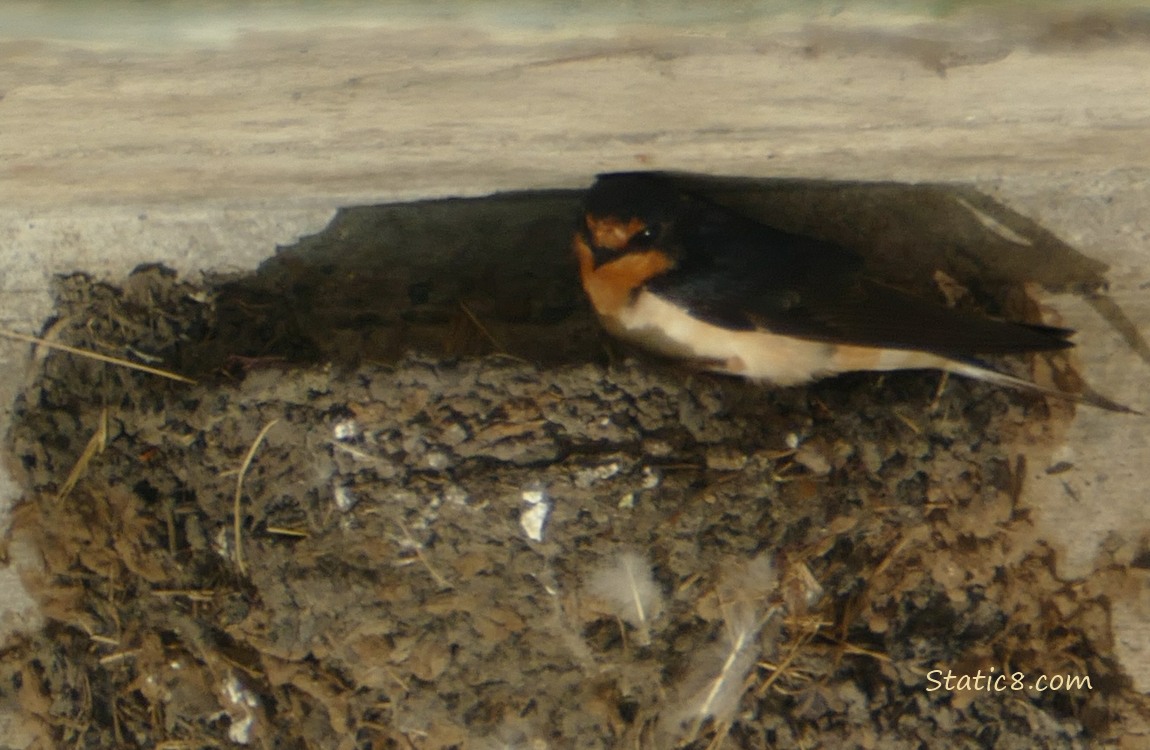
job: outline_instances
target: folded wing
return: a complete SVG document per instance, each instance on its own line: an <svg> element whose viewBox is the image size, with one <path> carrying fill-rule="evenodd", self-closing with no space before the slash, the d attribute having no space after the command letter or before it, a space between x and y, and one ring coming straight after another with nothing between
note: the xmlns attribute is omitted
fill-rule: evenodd
<svg viewBox="0 0 1150 750"><path fill-rule="evenodd" d="M865 277L860 257L836 246L761 225L698 198L675 228L682 258L678 268L647 283L648 290L686 308L699 319L742 330L762 329L811 340L924 351L964 360L985 355L1064 349L1074 345L1066 339L1074 332L1067 329L997 320L959 311L910 295Z"/></svg>

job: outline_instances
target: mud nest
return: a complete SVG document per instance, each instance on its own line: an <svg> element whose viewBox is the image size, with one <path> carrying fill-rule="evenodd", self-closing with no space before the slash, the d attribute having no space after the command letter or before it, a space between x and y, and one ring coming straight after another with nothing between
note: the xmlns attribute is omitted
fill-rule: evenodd
<svg viewBox="0 0 1150 750"><path fill-rule="evenodd" d="M285 367L277 360L237 358L191 386L53 352L19 402L8 449L27 494L15 513L9 548L49 620L46 628L9 643L0 662L0 699L13 703L45 747L487 748L1078 747L1121 736L1147 712L1111 659L1105 602L1054 578L1051 552L1038 542L1019 499L1025 467L1018 444L1046 441L1067 416L1041 400L926 374L844 377L805 389L767 390L627 358L542 365L501 354L451 358L408 355L388 363ZM116 287L76 276L61 280L55 338L104 353L172 363L216 332L216 287L191 285L151 267ZM947 670L957 675L1089 676L1090 688L1012 691L931 689Z"/></svg>

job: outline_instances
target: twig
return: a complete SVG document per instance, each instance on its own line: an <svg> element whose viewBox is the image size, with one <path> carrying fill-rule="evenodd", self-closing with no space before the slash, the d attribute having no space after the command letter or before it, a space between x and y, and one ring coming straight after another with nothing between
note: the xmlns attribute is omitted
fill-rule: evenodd
<svg viewBox="0 0 1150 750"><path fill-rule="evenodd" d="M150 592L153 596L164 597L185 597L193 601L197 601L201 602L212 601L216 595L216 591L211 589L154 589Z"/></svg>
<svg viewBox="0 0 1150 750"><path fill-rule="evenodd" d="M457 303L462 311L480 333L494 348L497 353L506 354L506 350L466 304L462 300Z"/></svg>
<svg viewBox="0 0 1150 750"><path fill-rule="evenodd" d="M89 635L90 640L103 645L114 646L119 646L121 640L105 636L94 634Z"/></svg>
<svg viewBox="0 0 1150 750"><path fill-rule="evenodd" d="M106 447L108 431L107 426L107 407L101 410L98 427L88 442L84 450L73 467L57 495L57 501L63 501L72 491L87 468L92 458L103 451Z"/></svg>
<svg viewBox="0 0 1150 750"><path fill-rule="evenodd" d="M817 633L816 629L815 631L803 634L794 642L781 662L776 665L760 663L762 667L773 670L770 674L756 690L756 697L764 696L777 679L785 674L802 647L809 643Z"/></svg>
<svg viewBox="0 0 1150 750"><path fill-rule="evenodd" d="M401 519L395 518L395 522L402 532L406 540L414 551L417 558L423 565L442 590L449 590L455 587L441 575L431 564L422 551L422 544L415 540L413 536Z"/></svg>
<svg viewBox="0 0 1150 750"><path fill-rule="evenodd" d="M927 411L932 414L936 412L941 402L942 397L949 381L949 372L943 371L941 375L931 402L927 408Z"/></svg>
<svg viewBox="0 0 1150 750"><path fill-rule="evenodd" d="M241 574L246 574L246 568L243 560L241 530L241 509L242 487L246 473L254 457L255 453L269 431L280 420L274 419L262 428L251 445L238 472L233 507L233 526L236 564Z"/></svg>
<svg viewBox="0 0 1150 750"><path fill-rule="evenodd" d="M134 658L140 654L143 649L134 649L115 653L102 657L98 660L101 665L107 665L119 661Z"/></svg>
<svg viewBox="0 0 1150 750"><path fill-rule="evenodd" d="M893 414L894 417L902 422L917 435L922 434L922 429L910 418L896 411Z"/></svg>
<svg viewBox="0 0 1150 750"><path fill-rule="evenodd" d="M267 526L266 529L267 533L297 538L305 538L309 537L309 532L306 530L301 530L284 527L272 526Z"/></svg>
<svg viewBox="0 0 1150 750"><path fill-rule="evenodd" d="M49 341L45 339L16 332L0 329L0 337L32 344L131 369L188 384L196 384L195 380L186 377L175 373L124 359L109 356L67 345Z"/></svg>
<svg viewBox="0 0 1150 750"><path fill-rule="evenodd" d="M845 654L865 656L880 661L889 663L893 662L892 658L888 655L845 642L836 642Z"/></svg>

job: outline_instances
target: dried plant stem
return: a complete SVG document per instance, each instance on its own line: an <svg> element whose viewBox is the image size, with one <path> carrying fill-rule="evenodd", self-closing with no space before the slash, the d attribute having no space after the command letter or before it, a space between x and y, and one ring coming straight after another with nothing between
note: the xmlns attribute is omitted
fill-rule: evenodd
<svg viewBox="0 0 1150 750"><path fill-rule="evenodd" d="M162 597L185 597L192 601L206 602L214 599L217 593L214 589L154 589L150 592L153 596Z"/></svg>
<svg viewBox="0 0 1150 750"><path fill-rule="evenodd" d="M430 562L424 554L422 548L422 544L416 540L402 520L397 518L395 522L403 534L405 539L414 551L415 555L442 590L449 590L455 588L452 584L432 566Z"/></svg>
<svg viewBox="0 0 1150 750"><path fill-rule="evenodd" d="M774 683L787 672L791 664L798 655L801 649L809 643L817 633L817 628L811 632L805 633L794 642L781 662L776 665L770 665L760 664L766 668L771 669L771 673L756 690L756 697L763 697Z"/></svg>
<svg viewBox="0 0 1150 750"><path fill-rule="evenodd" d="M92 458L103 451L106 446L108 432L107 427L108 411L106 407L101 410L98 426L81 455L77 460L57 495L57 501L62 501L69 495L87 468Z"/></svg>
<svg viewBox="0 0 1150 750"><path fill-rule="evenodd" d="M464 302L458 300L458 305L461 310L479 332L489 343L497 353L506 354L506 350L474 313Z"/></svg>
<svg viewBox="0 0 1150 750"><path fill-rule="evenodd" d="M292 529L293 528L267 526L266 531L270 534L274 534L282 536L286 536L296 538L306 538L310 535L306 530Z"/></svg>
<svg viewBox="0 0 1150 750"><path fill-rule="evenodd" d="M186 377L175 373L124 359L109 356L67 345L49 341L38 337L0 329L0 337L32 344L119 366L172 380L189 384L196 384L195 380Z"/></svg>
<svg viewBox="0 0 1150 750"><path fill-rule="evenodd" d="M134 658L140 654L143 649L134 649L107 655L99 659L99 663L104 666L119 661Z"/></svg>
<svg viewBox="0 0 1150 750"><path fill-rule="evenodd" d="M257 450L269 431L280 420L274 419L262 428L251 445L238 472L233 507L233 526L236 564L241 574L246 574L246 569L243 559L241 529L242 524L241 507L242 489L245 476Z"/></svg>
<svg viewBox="0 0 1150 750"><path fill-rule="evenodd" d="M943 371L941 375L931 402L927 408L928 412L933 414L938 410L943 395L949 380L949 372Z"/></svg>

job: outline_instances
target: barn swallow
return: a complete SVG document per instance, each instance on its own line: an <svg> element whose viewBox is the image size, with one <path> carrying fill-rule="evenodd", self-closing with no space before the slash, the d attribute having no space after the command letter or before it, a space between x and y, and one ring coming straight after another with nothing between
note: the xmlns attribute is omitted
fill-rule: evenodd
<svg viewBox="0 0 1150 750"><path fill-rule="evenodd" d="M845 372L935 369L1006 386L1095 403L1093 399L1044 387L986 366L978 356L1057 351L1071 347L1071 329L987 318L919 299L866 276L861 257L836 245L767 226L681 188L667 175L640 172L601 175L586 196L573 241L584 290L604 327L616 337L664 356L687 361L703 369L782 386L796 385ZM1127 409L1098 396L1104 408Z"/></svg>

